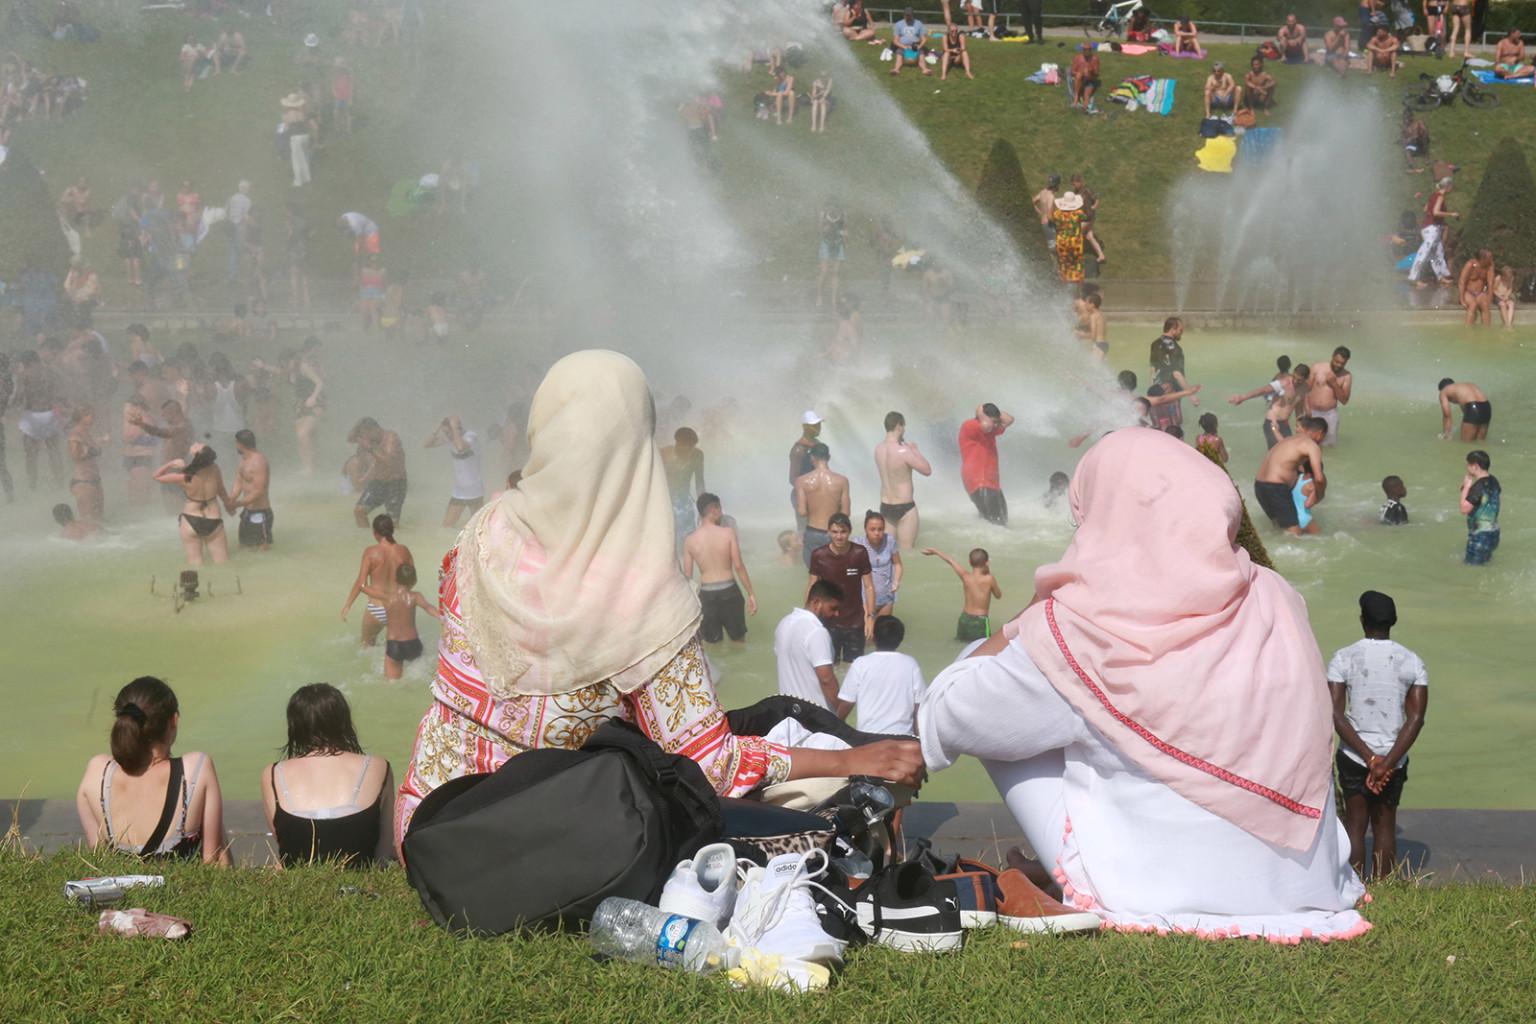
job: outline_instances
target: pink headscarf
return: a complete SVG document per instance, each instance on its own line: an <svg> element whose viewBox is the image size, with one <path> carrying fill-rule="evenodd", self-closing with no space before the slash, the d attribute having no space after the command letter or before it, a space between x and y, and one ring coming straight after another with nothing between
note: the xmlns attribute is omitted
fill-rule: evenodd
<svg viewBox="0 0 1536 1024"><path fill-rule="evenodd" d="M1297 850L1310 848L1330 792L1331 711L1321 656L1310 628L1303 599L1276 573L1255 565L1234 542L1240 518L1240 499L1226 474L1193 449L1160 431L1130 427L1107 435L1081 460L1068 494L1079 528L1061 560L1036 571L1036 601L1005 628L1056 688L1123 756L1183 796L1268 842Z"/></svg>

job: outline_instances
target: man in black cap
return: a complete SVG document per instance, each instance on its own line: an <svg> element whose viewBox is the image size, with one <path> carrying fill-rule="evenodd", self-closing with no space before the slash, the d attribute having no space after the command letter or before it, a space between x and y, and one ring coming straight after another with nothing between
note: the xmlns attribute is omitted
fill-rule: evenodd
<svg viewBox="0 0 1536 1024"><path fill-rule="evenodd" d="M1351 844L1350 861L1363 880L1388 875L1396 865L1395 814L1407 776L1408 752L1422 729L1427 703L1427 673L1419 656L1389 638L1397 617L1394 599L1377 591L1366 591L1359 600L1364 638L1334 653L1327 670L1335 727L1340 739L1336 762L1339 784L1345 802L1345 823ZM1372 868L1367 870L1364 857L1366 824L1371 826L1374 850Z"/></svg>

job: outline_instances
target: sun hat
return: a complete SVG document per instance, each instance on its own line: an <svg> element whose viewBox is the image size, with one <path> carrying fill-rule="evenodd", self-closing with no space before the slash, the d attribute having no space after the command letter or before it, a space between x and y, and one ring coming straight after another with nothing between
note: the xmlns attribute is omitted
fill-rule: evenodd
<svg viewBox="0 0 1536 1024"><path fill-rule="evenodd" d="M280 104L285 108L296 109L305 106L307 102L306 98L300 93L294 92L284 97L280 100Z"/></svg>
<svg viewBox="0 0 1536 1024"><path fill-rule="evenodd" d="M802 425L816 425L822 423L822 417L816 412L812 410L807 410L802 415Z"/></svg>
<svg viewBox="0 0 1536 1024"><path fill-rule="evenodd" d="M1079 210L1083 207L1084 201L1082 196L1072 191L1068 190L1056 198L1054 204L1057 209L1064 212L1070 212Z"/></svg>
<svg viewBox="0 0 1536 1024"><path fill-rule="evenodd" d="M314 33L309 33L304 40L304 47L313 49L318 47L320 42L318 34Z"/></svg>

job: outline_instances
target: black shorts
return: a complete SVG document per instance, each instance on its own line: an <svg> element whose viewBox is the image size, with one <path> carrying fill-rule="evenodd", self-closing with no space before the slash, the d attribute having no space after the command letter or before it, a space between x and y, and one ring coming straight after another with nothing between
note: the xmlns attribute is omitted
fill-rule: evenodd
<svg viewBox="0 0 1536 1024"><path fill-rule="evenodd" d="M274 515L271 509L259 509L241 508L238 532L238 542L241 547L267 547L273 543L273 521Z"/></svg>
<svg viewBox="0 0 1536 1024"><path fill-rule="evenodd" d="M841 627L829 625L827 627L832 643L834 663L850 663L865 653L866 637L862 626L852 627Z"/></svg>
<svg viewBox="0 0 1536 1024"><path fill-rule="evenodd" d="M398 523L407 491L407 479L389 480L387 481L375 480L368 483L357 501L357 507L367 513L380 506Z"/></svg>
<svg viewBox="0 0 1536 1024"><path fill-rule="evenodd" d="M733 585L718 589L702 589L699 595L702 612L700 631L703 640L708 643L720 642L723 634L729 634L731 641L742 641L747 633L745 614L745 601L738 586Z"/></svg>
<svg viewBox="0 0 1536 1024"><path fill-rule="evenodd" d="M1485 425L1490 424L1492 415L1491 402L1485 401L1470 402L1462 404L1462 423L1469 425Z"/></svg>
<svg viewBox="0 0 1536 1024"><path fill-rule="evenodd" d="M978 488L970 493L970 497L982 518L999 525L1006 525L1008 516L1006 499L1000 490L988 488Z"/></svg>
<svg viewBox="0 0 1536 1024"><path fill-rule="evenodd" d="M387 640L385 650L386 657L394 661L402 663L410 661L420 657L423 652L423 646L420 638L408 640Z"/></svg>
<svg viewBox="0 0 1536 1024"><path fill-rule="evenodd" d="M1341 750L1336 753L1336 764L1339 787L1344 797L1364 796L1369 804L1380 804L1393 809L1399 806L1403 788L1408 776L1408 761L1395 769L1380 793L1372 793L1365 785L1368 774L1367 768L1355 761Z"/></svg>
<svg viewBox="0 0 1536 1024"><path fill-rule="evenodd" d="M1268 518L1277 526L1283 529L1300 526L1291 487L1281 484L1255 480L1254 485L1254 492L1256 500Z"/></svg>
<svg viewBox="0 0 1536 1024"><path fill-rule="evenodd" d="M1292 432L1289 421L1276 421L1266 418L1263 422L1262 430L1266 441L1267 448L1272 448L1278 443L1280 439L1292 436Z"/></svg>

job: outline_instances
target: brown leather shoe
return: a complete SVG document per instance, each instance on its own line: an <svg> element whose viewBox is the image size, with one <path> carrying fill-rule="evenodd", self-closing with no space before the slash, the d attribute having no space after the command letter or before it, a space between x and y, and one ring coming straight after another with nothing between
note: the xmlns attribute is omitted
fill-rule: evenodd
<svg viewBox="0 0 1536 1024"><path fill-rule="evenodd" d="M1071 908L1052 898L1035 885L1019 870L1011 868L999 873L997 879L999 923L1022 932L1067 934L1099 931L1103 922L1096 914Z"/></svg>

